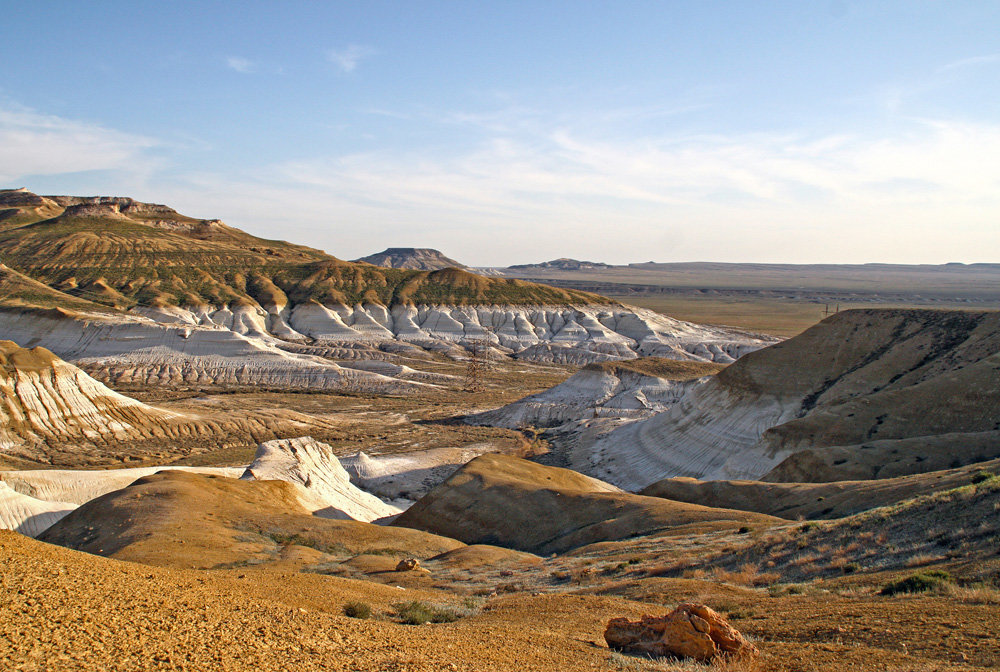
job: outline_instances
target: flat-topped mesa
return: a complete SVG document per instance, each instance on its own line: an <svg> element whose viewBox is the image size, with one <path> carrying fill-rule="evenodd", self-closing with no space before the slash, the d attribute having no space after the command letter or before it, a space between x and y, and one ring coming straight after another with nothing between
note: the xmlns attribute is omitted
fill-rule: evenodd
<svg viewBox="0 0 1000 672"><path fill-rule="evenodd" d="M116 206L116 210L126 214L166 214L178 216L177 211L165 205L141 202L128 197L113 197L105 196L85 197L63 196L46 196L46 198L66 208L85 206Z"/></svg>
<svg viewBox="0 0 1000 672"><path fill-rule="evenodd" d="M382 252L353 260L360 263L367 263L377 266L391 268L421 270L438 270L446 268L467 268L465 265L446 256L438 250L427 248L397 247L388 248Z"/></svg>

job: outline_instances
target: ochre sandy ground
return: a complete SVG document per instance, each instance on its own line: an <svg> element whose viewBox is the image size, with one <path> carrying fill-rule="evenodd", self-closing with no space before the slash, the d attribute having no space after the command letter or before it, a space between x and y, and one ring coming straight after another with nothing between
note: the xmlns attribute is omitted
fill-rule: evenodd
<svg viewBox="0 0 1000 672"><path fill-rule="evenodd" d="M682 579L666 579L644 586L645 605L619 596L518 593L488 599L481 612L450 624L411 626L386 621L394 603L416 599L439 603L450 599L444 590L412 589L278 569L201 571L159 568L91 556L2 531L0 535L0 662L9 670L348 670L359 671L612 670L628 669L603 646L603 626L611 616L658 613L683 600L700 599L729 609L736 626L756 639L764 654L757 669L789 671L884 670L910 671L995 669L1000 662L999 617L997 606L969 604L939 596L889 598L819 592L774 598L762 591ZM343 604L353 599L368 602L383 620L356 620L341 615ZM671 669L670 664L624 659L635 669Z"/></svg>

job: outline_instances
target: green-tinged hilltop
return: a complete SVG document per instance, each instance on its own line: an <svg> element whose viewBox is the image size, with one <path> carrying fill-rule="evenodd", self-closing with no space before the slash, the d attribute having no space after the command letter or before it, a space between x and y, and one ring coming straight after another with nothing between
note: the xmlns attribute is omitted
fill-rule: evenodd
<svg viewBox="0 0 1000 672"><path fill-rule="evenodd" d="M343 261L314 248L259 238L215 220L189 218L166 206L139 202L129 198L42 196L21 189L0 191L0 260L21 278L38 284L0 295L0 306L84 308L86 303L125 309L135 306L189 306L249 303L283 305L314 301L325 304L495 304L534 305L611 303L607 298L584 292L554 288L518 280L485 278L456 268L426 271L385 268Z"/></svg>

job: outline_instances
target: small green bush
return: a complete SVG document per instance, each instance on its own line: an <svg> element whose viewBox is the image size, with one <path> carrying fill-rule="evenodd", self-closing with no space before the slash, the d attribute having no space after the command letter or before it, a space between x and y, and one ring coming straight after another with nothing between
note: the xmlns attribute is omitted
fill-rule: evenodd
<svg viewBox="0 0 1000 672"><path fill-rule="evenodd" d="M978 484L996 477L996 475L988 471L982 470L974 474L971 479L971 484Z"/></svg>
<svg viewBox="0 0 1000 672"><path fill-rule="evenodd" d="M419 601L413 601L394 605L398 616L404 624L415 625L422 625L428 623L445 623L457 621L460 616L457 612L451 609L440 607Z"/></svg>
<svg viewBox="0 0 1000 672"><path fill-rule="evenodd" d="M345 604L343 611L345 615L352 618L367 619L371 617L372 611L370 605L364 602L353 601Z"/></svg>
<svg viewBox="0 0 1000 672"><path fill-rule="evenodd" d="M948 572L937 570L921 572L888 584L880 591L880 595L891 596L902 593L910 593L927 592L943 584L951 582L952 578Z"/></svg>

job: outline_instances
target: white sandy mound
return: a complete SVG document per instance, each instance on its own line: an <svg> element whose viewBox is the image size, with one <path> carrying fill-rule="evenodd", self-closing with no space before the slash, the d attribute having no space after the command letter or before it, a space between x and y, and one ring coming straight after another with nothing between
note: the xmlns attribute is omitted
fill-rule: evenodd
<svg viewBox="0 0 1000 672"><path fill-rule="evenodd" d="M397 514L401 511L351 484L349 474L343 467L329 445L317 441L310 437L273 440L259 445L254 460L240 478L244 480L280 480L302 485L302 504L315 515L328 518L347 518L367 522Z"/></svg>
<svg viewBox="0 0 1000 672"><path fill-rule="evenodd" d="M26 535L34 537L40 534L46 529L78 507L74 504L63 502L52 502L40 500L18 492L9 487L6 483L0 481L0 529L10 529Z"/></svg>

